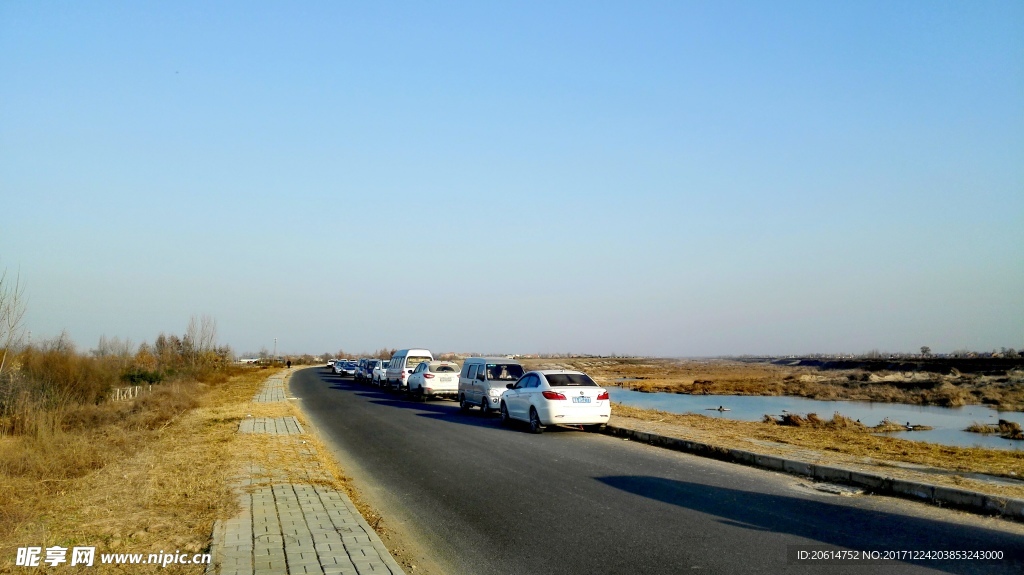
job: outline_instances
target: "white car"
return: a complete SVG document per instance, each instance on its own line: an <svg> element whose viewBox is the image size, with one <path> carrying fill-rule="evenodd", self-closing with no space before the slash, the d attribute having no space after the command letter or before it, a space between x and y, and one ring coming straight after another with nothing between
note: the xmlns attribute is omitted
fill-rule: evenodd
<svg viewBox="0 0 1024 575"><path fill-rule="evenodd" d="M562 370L540 370L528 372L514 384L509 384L507 390L501 394L500 409L502 423L509 424L513 420L528 422L531 432L540 434L547 425L566 425L579 426L595 432L608 422L611 410L609 394L607 390L598 386L591 378L582 372Z"/></svg>
<svg viewBox="0 0 1024 575"><path fill-rule="evenodd" d="M408 378L408 388L411 395L415 398L424 401L429 397L448 397L455 398L458 394L460 366L456 363L447 361L426 361L420 363Z"/></svg>
<svg viewBox="0 0 1024 575"><path fill-rule="evenodd" d="M408 390L407 379L410 374L421 362L434 360L433 356L429 350L423 349L403 349L395 352L391 358L385 376L387 390L399 392Z"/></svg>
<svg viewBox="0 0 1024 575"><path fill-rule="evenodd" d="M386 379L386 371L390 362L386 360L376 360L376 362L372 367L372 374L371 376L372 384L376 386L381 386Z"/></svg>

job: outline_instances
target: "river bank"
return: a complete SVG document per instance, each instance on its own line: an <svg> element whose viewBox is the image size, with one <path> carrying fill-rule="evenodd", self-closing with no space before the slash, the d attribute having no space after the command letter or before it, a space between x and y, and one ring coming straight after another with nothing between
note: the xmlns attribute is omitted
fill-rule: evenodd
<svg viewBox="0 0 1024 575"><path fill-rule="evenodd" d="M985 405L1004 411L1024 411L1024 360L1003 362L997 366L979 359L976 370L972 370L970 360L958 360L957 366L934 363L890 362L869 363L809 362L800 359L784 360L781 364L766 360L620 358L586 358L557 360L528 360L523 363L530 369L553 368L578 369L591 375L598 383L608 386L616 385L639 392L661 392L697 395L737 395L790 396L824 400L852 400L952 407L971 405Z"/></svg>
<svg viewBox="0 0 1024 575"><path fill-rule="evenodd" d="M850 466L883 473L891 477L920 480L951 487L967 488L988 494L1024 499L1024 452L989 449L944 446L873 434L856 428L836 425L794 427L761 422L734 421L693 414L677 414L613 404L613 415L609 425L653 431L665 436L702 442L727 449L742 449L782 456L800 455L822 465Z"/></svg>

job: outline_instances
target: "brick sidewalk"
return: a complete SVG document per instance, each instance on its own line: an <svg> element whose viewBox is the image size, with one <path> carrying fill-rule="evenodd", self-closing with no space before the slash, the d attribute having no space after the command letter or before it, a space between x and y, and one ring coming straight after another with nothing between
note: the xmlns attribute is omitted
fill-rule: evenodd
<svg viewBox="0 0 1024 575"><path fill-rule="evenodd" d="M359 513L346 494L321 485L328 478L301 437L304 432L295 418L252 418L241 421L239 432L278 435L283 445L293 447L305 462L302 470L311 484L287 482L284 470L270 470L252 466L244 470L235 485L241 512L230 519L215 524L211 549L213 560L207 575L319 574L328 575L405 574L377 535ZM284 376L273 376L252 401L260 403L286 400Z"/></svg>

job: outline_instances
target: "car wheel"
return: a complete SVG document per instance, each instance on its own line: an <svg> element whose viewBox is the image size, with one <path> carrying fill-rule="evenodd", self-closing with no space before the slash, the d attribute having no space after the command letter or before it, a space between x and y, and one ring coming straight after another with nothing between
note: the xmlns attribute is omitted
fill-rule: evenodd
<svg viewBox="0 0 1024 575"><path fill-rule="evenodd" d="M500 408L500 416L501 424L508 427L511 423L511 419L507 409L506 403L502 402Z"/></svg>
<svg viewBox="0 0 1024 575"><path fill-rule="evenodd" d="M489 411L488 400L489 399L485 396L481 398L480 408L481 410L481 415L488 415Z"/></svg>
<svg viewBox="0 0 1024 575"><path fill-rule="evenodd" d="M467 401L464 394L460 394L459 399L459 405L461 411L467 411L470 409L470 405Z"/></svg>
<svg viewBox="0 0 1024 575"><path fill-rule="evenodd" d="M539 434L543 432L543 426L535 409L536 408L531 407L530 412L530 418L529 422L530 432L535 434Z"/></svg>

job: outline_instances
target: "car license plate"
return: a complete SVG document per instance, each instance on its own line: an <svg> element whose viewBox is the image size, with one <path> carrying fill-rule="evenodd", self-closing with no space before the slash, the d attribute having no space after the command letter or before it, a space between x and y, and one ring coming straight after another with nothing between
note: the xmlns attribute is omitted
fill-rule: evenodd
<svg viewBox="0 0 1024 575"><path fill-rule="evenodd" d="M441 382L446 383L450 383L453 377L449 376L442 376L439 378Z"/></svg>
<svg viewBox="0 0 1024 575"><path fill-rule="evenodd" d="M572 399L573 403L590 403L592 398L584 396L579 396L577 397L573 397Z"/></svg>

